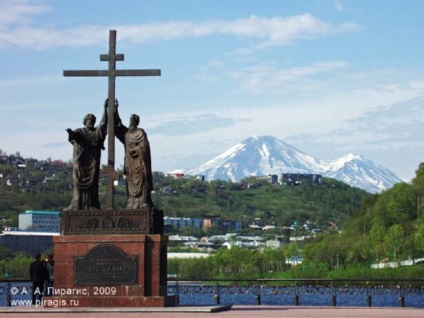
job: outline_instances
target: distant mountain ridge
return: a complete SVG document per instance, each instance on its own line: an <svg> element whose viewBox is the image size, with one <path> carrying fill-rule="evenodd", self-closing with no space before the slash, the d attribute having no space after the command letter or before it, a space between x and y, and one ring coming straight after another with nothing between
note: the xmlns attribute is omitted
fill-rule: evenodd
<svg viewBox="0 0 424 318"><path fill-rule="evenodd" d="M325 177L333 178L344 182L352 186L360 188L372 193L378 193L391 187L402 180L388 169L368 159L356 154L349 154L335 160L321 160L301 151L279 139L272 136L252 136L232 147L220 155L194 169L186 171L187 175L205 175L207 180L229 180L237 182L244 178L251 176L258 176L283 173L306 173L321 174Z"/></svg>

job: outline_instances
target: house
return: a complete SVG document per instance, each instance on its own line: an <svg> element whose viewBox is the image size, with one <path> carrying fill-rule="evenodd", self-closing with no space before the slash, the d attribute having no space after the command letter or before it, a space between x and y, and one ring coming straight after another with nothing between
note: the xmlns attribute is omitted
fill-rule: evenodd
<svg viewBox="0 0 424 318"><path fill-rule="evenodd" d="M208 231L207 230L213 226L217 227L218 229L227 231L232 230L240 230L244 227L243 226L242 222L237 220L233 221L221 218L220 216L213 216L209 217L205 217L204 219L203 228L206 233Z"/></svg>
<svg viewBox="0 0 424 318"><path fill-rule="evenodd" d="M18 178L9 178L8 180L7 178L6 185L11 186L22 186L22 180Z"/></svg>
<svg viewBox="0 0 424 318"><path fill-rule="evenodd" d="M283 242L279 240L275 239L273 240L268 240L265 242L265 246L268 247L275 249L280 247L283 246Z"/></svg>
<svg viewBox="0 0 424 318"><path fill-rule="evenodd" d="M291 173L282 173L280 176L280 181L282 184L291 185L299 185L305 182L312 184L320 184L322 181L322 175L320 174L313 174Z"/></svg>
<svg viewBox="0 0 424 318"><path fill-rule="evenodd" d="M279 175L269 174L266 179L267 179L267 181L271 184L278 184L278 176Z"/></svg>

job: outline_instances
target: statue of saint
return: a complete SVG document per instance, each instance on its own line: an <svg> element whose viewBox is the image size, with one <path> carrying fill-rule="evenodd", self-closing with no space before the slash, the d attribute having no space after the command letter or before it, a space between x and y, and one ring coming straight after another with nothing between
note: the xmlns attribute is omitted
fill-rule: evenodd
<svg viewBox="0 0 424 318"><path fill-rule="evenodd" d="M123 125L118 113L119 102L115 101L115 135L124 145L125 151L124 174L126 178L127 198L127 203L126 208L132 209L147 208L153 208L153 202L151 198L151 192L153 188L151 164L151 155L149 142L146 133L142 128L138 128L140 120L138 115L132 114L130 117L129 128Z"/></svg>
<svg viewBox="0 0 424 318"><path fill-rule="evenodd" d="M87 114L84 118L83 123L85 127L74 130L67 128L69 142L73 145L73 196L71 204L66 210L96 209L100 209L100 205L98 196L99 188L99 179L101 150L105 150L104 143L107 132L107 107L108 103L106 99L104 106L104 112L102 120L95 128L96 118L93 114Z"/></svg>

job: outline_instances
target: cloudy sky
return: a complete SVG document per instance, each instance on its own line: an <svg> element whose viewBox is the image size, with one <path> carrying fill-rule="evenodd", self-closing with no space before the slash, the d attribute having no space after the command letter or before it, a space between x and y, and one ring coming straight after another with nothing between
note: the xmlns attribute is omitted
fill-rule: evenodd
<svg viewBox="0 0 424 318"><path fill-rule="evenodd" d="M162 69L161 77L122 77L116 79L116 95L120 104L120 113L125 124L132 113L140 115L142 125L148 134L152 150L153 169L159 171L196 167L252 135L272 135L319 159L335 159L349 153L360 154L390 169L401 178L411 179L424 156L424 2L420 0L213 0L89 0L9 0L0 0L0 86L1 102L0 149L9 154L19 151L24 157L70 160L72 153L65 128L81 128L84 115L90 112L100 118L107 93L107 78L63 77L63 70L107 69L107 63L100 61L99 56L108 52L109 30L117 30L117 53L125 54L125 60L116 63L118 69ZM117 168L123 163L123 147L117 144L116 150Z"/></svg>

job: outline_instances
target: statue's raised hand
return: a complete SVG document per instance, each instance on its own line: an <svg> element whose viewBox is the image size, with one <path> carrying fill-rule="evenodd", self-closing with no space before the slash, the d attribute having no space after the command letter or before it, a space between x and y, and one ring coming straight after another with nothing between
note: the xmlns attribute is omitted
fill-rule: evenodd
<svg viewBox="0 0 424 318"><path fill-rule="evenodd" d="M74 135L74 131L72 129L68 128L65 130L68 132L69 138L72 138Z"/></svg>

